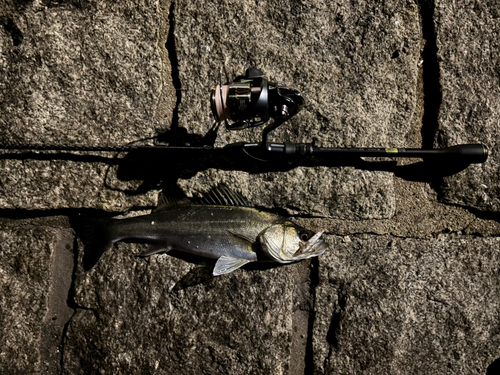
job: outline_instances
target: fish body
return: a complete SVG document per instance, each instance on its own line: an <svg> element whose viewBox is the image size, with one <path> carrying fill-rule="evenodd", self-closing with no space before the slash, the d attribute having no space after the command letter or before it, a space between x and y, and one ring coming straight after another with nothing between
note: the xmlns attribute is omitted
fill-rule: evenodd
<svg viewBox="0 0 500 375"><path fill-rule="evenodd" d="M176 250L218 260L214 270L214 276L230 272L249 262L273 262L288 263L324 253L325 245L319 235L298 226L282 216L248 207L241 197L225 188L215 188L200 205L186 199L174 200L165 197L161 198L158 208L152 214L124 219L103 219L98 226L88 231L84 257L84 269L90 269L97 262L103 253L115 243L124 240L149 243L149 248L143 255L149 255Z"/></svg>
<svg viewBox="0 0 500 375"><path fill-rule="evenodd" d="M151 248L157 248L157 252L164 250L174 249L210 258L217 259L223 256L231 256L252 261L257 261L258 257L252 242L245 239L256 239L260 232L271 225L282 221L279 216L245 207L235 207L199 205L177 207L143 216L121 220L115 219L110 222L107 229L110 237L115 242L127 239L134 239L148 242Z"/></svg>

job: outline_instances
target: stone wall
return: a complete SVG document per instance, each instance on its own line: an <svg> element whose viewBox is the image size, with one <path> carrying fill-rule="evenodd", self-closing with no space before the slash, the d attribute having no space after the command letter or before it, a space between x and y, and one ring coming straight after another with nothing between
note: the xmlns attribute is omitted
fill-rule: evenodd
<svg viewBox="0 0 500 375"><path fill-rule="evenodd" d="M331 165L243 168L166 152L142 160L132 153L75 151L53 152L6 150L0 153L0 373L293 374L494 374L500 366L500 289L499 278L500 242L498 133L500 129L500 9L495 1L390 0L386 1L252 0L100 0L5 0L0 6L0 146L120 147L161 141L173 145L200 145L213 123L209 102L210 87L219 81L219 69L224 64L231 79L255 65L269 77L298 89L308 102L304 110L270 135L273 141L312 142L319 146L350 147L444 147L462 143L482 143L491 150L487 162L455 171L453 167L369 159L361 163L335 162ZM218 278L211 277L212 261L189 261L165 254L139 259L143 244L118 243L87 273L81 268L82 246L73 224L78 215L105 216L145 213L156 205L158 190L176 186L192 197L220 183L227 183L260 208L279 213L312 230L325 230L329 249L322 257L281 267L248 267ZM213 143L216 147L245 140L259 140L261 128L232 132L220 128Z"/></svg>

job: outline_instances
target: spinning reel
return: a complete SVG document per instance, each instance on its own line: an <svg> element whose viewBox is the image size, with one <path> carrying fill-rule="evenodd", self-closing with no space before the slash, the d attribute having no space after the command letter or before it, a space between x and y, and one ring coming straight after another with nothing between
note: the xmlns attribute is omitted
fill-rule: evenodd
<svg viewBox="0 0 500 375"><path fill-rule="evenodd" d="M305 101L298 91L287 87L281 83L270 82L258 68L248 68L244 76L239 76L230 84L222 85L222 71L220 84L212 88L211 99L211 106L213 114L217 122L224 122L228 130L237 130L262 125L272 118L276 121L284 122L296 114L303 108Z"/></svg>

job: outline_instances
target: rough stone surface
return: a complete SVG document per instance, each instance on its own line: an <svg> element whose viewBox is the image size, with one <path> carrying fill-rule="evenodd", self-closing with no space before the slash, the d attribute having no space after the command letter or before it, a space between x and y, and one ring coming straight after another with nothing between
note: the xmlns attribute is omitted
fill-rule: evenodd
<svg viewBox="0 0 500 375"><path fill-rule="evenodd" d="M494 217L478 216L462 207L447 205L439 202L436 192L426 183L417 183L395 179L395 199L396 213L389 219L376 219L364 220L313 218L296 218L297 222L304 227L322 230L341 235L347 235L363 233L372 233L382 235L389 234L397 237L430 238L442 233L448 234L452 233L485 236L500 236L500 222Z"/></svg>
<svg viewBox="0 0 500 375"><path fill-rule="evenodd" d="M157 190L148 191L142 194L134 194L135 190L140 186L140 182L127 182L119 181L116 177L116 168L108 163L113 163L113 158L95 157L82 155L74 160L0 160L0 204L2 208L11 209L43 210L67 208L92 208L110 211L125 211L133 207L153 207L156 203ZM83 162L82 161L95 159L99 161Z"/></svg>
<svg viewBox="0 0 500 375"><path fill-rule="evenodd" d="M285 82L300 91L307 101L307 108L293 120L272 133L271 139L283 141L313 141L318 145L357 147L403 146L416 141L411 136L418 116L417 101L418 62L421 46L418 10L415 6L406 7L402 13L402 22L396 23L393 14L396 4L365 2L341 5L334 2L312 1L306 2L282 1L258 2L247 0L227 3L199 1L178 1L175 7L176 26L175 30L182 98L179 108L179 124L190 132L204 135L213 123L208 102L209 88L218 81L218 73L223 63L228 67L230 79L241 74L251 65L260 67L270 79ZM335 196L337 184L348 184L360 177L357 171L343 170L340 176L333 176L322 182L328 191L325 196ZM312 169L305 178L295 181L293 188L299 196L308 195L309 185L316 185L325 177L321 170ZM228 132L220 129L217 145L244 140L259 140L259 131ZM378 206L383 213L377 212L374 216L383 216L393 210L392 203L367 194L365 205ZM383 174L374 173L370 183L374 190L385 190L389 181ZM373 212L350 212L350 207L341 214L353 218L370 216ZM240 173L233 184L244 190L245 176ZM279 189L279 181L275 180L273 189ZM331 205L342 199L332 198ZM328 209L330 215L339 215ZM288 205L299 205L298 201Z"/></svg>
<svg viewBox="0 0 500 375"><path fill-rule="evenodd" d="M213 261L206 266L195 266L167 255L154 256L146 259L136 257L137 247L122 244L105 254L98 266L89 273L77 275L75 300L79 308L69 327L64 346L64 373L73 374L110 369L123 373L194 374L198 373L217 374L253 373L258 374L287 374L292 331L294 278L298 265L267 270L240 270L229 275L214 278L211 274Z"/></svg>
<svg viewBox="0 0 500 375"><path fill-rule="evenodd" d="M179 186L194 195L206 193L208 187L218 183L223 183L234 188L234 185L241 186L241 193L254 205L270 209L274 208L284 209L291 215L317 216L356 220L367 219L384 219L391 218L395 211L395 201L392 177L389 173L362 171L349 168L333 169L324 167L312 168L304 168L300 167L287 172L264 173L256 175L242 172L210 170L201 173L189 180L179 180ZM268 194L261 194L264 190ZM315 183L310 183L311 178Z"/></svg>
<svg viewBox="0 0 500 375"><path fill-rule="evenodd" d="M158 21L163 10L156 1L139 2L129 1L114 3L98 1L78 2L36 1L8 2L0 6L1 27L0 33L0 145L91 146L121 146L149 138L161 131L166 125L164 112L171 113L174 103L165 98L174 91L163 65L169 63L165 56L165 47L158 49L158 43L164 42L168 20ZM67 156L54 156L57 162L31 161L38 156L21 158L20 162L2 160L0 175L5 192L4 208L60 208L84 206L98 208L126 207L151 204L150 196L129 203L126 196L117 194L102 180L104 165L76 165L68 160ZM104 194L87 195L90 184ZM82 187L81 191L60 189L70 185ZM22 190L16 190L18 179L22 179ZM13 176L12 170L22 170L21 174ZM158 103L163 106L157 111Z"/></svg>
<svg viewBox="0 0 500 375"><path fill-rule="evenodd" d="M3 27L0 68L3 72L0 86L1 110L4 114L0 121L1 141L17 144L94 145L119 145L153 136L155 127L154 116L156 105L161 87L160 72L162 64L156 48L159 27L157 3L126 1L115 3L96 1L81 3L44 1L13 4L10 9L4 10L3 22L11 27Z"/></svg>
<svg viewBox="0 0 500 375"><path fill-rule="evenodd" d="M307 100L307 107L288 124L269 134L274 141L312 141L319 145L373 147L439 147L479 141L490 147L490 159L483 165L474 165L453 176L442 178L431 164L425 169L412 168L408 162L287 168L274 172L218 165L209 158L184 164L180 156L119 164L115 153L66 152L57 154L3 152L0 156L0 277L2 292L0 299L0 373L33 373L284 374L405 373L494 374L500 369L498 275L500 233L497 142L499 118L498 7L495 1L302 1L288 0L168 1L5 1L0 4L0 143L119 146L157 136L160 141L178 145L197 143L213 124L209 106L210 87L217 82L220 65L225 64L230 80L252 65L261 68L269 78L297 88ZM232 186L258 207L285 214L308 229L326 231L331 249L321 258L276 268L248 267L215 279L210 275L213 262L161 254L146 259L135 257L144 245L117 243L89 273L81 270L81 248L69 226L75 215L137 214L154 205L158 189L176 185L192 196L204 192L220 181ZM259 140L261 128L235 132L219 129L215 146L243 140Z"/></svg>
<svg viewBox="0 0 500 375"><path fill-rule="evenodd" d="M397 374L419 374L438 373L460 374L485 373L489 365L498 357L500 316L496 297L499 293L500 238L479 238L444 235L427 241L368 235L331 237L332 250L319 259L319 279L315 299L315 319L313 337L315 373Z"/></svg>
<svg viewBox="0 0 500 375"><path fill-rule="evenodd" d="M64 230L60 228L64 224L61 220L44 223L43 220L11 222L1 220L0 226L0 372L5 374L40 373L47 371L56 374L59 370L60 358L59 347L62 337L63 327L69 317L71 309L65 304L70 286L73 265L71 252L74 239L68 229ZM68 253L70 256L69 270L64 265ZM61 276L53 273L57 270L61 271ZM54 265L55 257L59 263ZM54 280L62 276L63 280Z"/></svg>
<svg viewBox="0 0 500 375"><path fill-rule="evenodd" d="M498 154L500 125L498 119L500 115L500 104L498 99L500 95L500 43L498 37L500 30L499 5L494 1L477 2L467 1L452 3L437 0L435 14L439 64L441 74L442 102L439 112L438 145L452 145L462 143L483 143L490 149L490 158L485 164L472 166L458 175L445 178L441 188L442 199L448 202L476 207L485 210L500 211L499 161Z"/></svg>

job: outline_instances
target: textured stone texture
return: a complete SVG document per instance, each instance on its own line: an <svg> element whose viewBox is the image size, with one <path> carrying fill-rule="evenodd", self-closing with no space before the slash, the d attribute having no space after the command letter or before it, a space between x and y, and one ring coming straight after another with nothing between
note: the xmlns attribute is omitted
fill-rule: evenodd
<svg viewBox="0 0 500 375"><path fill-rule="evenodd" d="M155 107L161 88L160 71L162 65L156 47L158 40L158 3L125 1L117 3L94 1L84 2L28 2L23 5L12 5L3 16L10 25L10 36L3 27L2 40L1 69L4 73L0 82L0 95L1 110L4 114L0 121L0 136L3 142L27 144L86 145L119 145L153 136L155 127L154 117Z"/></svg>
<svg viewBox="0 0 500 375"><path fill-rule="evenodd" d="M293 293L298 265L267 270L239 270L230 275L214 278L211 273L214 262L209 262L208 266L195 266L167 255L154 256L146 259L134 257L138 250L132 245L121 244L106 254L92 272L77 276L75 302L81 307L72 320L64 344L64 373L72 374L112 370L119 373L206 374L288 374L293 310Z"/></svg>
<svg viewBox="0 0 500 375"><path fill-rule="evenodd" d="M395 207L395 201L392 177L389 173L362 171L349 168L334 169L322 167L314 168L305 168L301 167L285 172L262 173L257 175L234 171L220 171L211 169L201 173L189 180L179 180L179 184L184 190L193 194L206 192L212 184L223 183L229 186L241 186L241 192L252 204L270 209L275 208L286 209L289 215L299 215L329 217L358 220L365 219L385 219L390 218L394 215ZM308 183L312 179L315 183ZM266 194L261 193L266 190Z"/></svg>
<svg viewBox="0 0 500 375"><path fill-rule="evenodd" d="M500 30L500 16L498 3L494 1L477 2L473 1L463 1L455 3L437 0L435 14L438 51L443 98L439 113L438 145L450 145L462 143L483 143L491 150L489 159L486 164L472 166L460 174L445 178L441 188L442 198L448 202L474 206L481 209L496 211L500 209L499 161L498 154L500 125L498 119L500 115L500 77L499 73L500 61L500 43L498 37Z"/></svg>
<svg viewBox="0 0 500 375"><path fill-rule="evenodd" d="M156 135L165 125L165 111L171 113L174 103L164 98L174 91L164 69L160 55L166 53L156 45L166 40L165 27L158 21L162 10L157 1L137 2L130 1L114 2L93 1L87 2L7 2L0 7L1 24L0 33L0 145L120 146ZM124 194L118 194L102 180L104 166L97 164L84 166L70 163L65 156L56 157L65 160L54 163L25 160L16 162L3 160L0 172L5 198L2 202L6 208L62 208L83 206L115 210L136 204L149 206L152 202L148 196L129 202ZM87 195L90 184L104 194ZM21 174L13 176L12 170L22 170ZM22 179L21 191L17 189L18 179ZM69 191L62 186L73 186ZM163 104L157 112L157 103Z"/></svg>
<svg viewBox="0 0 500 375"><path fill-rule="evenodd" d="M315 373L342 374L346 373L367 374L420 374L439 373L460 374L485 373L488 366L498 357L500 316L496 297L499 293L500 238L479 238L443 235L428 241L367 235L330 238L333 249L319 259L319 283L316 289L315 308L316 312L313 335Z"/></svg>
<svg viewBox="0 0 500 375"><path fill-rule="evenodd" d="M2 208L38 210L69 208L93 208L110 211L124 211L134 206L154 206L156 202L157 190L148 191L140 195L132 193L140 186L140 182L123 182L116 179L116 168L108 163L113 163L112 157L108 158L85 156L71 160L0 160L0 204ZM87 163L82 161L96 159L100 161Z"/></svg>
<svg viewBox="0 0 500 375"><path fill-rule="evenodd" d="M59 346L62 338L62 329L70 314L66 301L71 280L72 265L72 255L69 269L64 269L65 254L71 254L73 238L69 231L58 228L63 225L62 220L45 223L41 220L34 221L7 222L3 219L0 226L0 372L5 374L26 373L58 372L60 360ZM57 270L62 271L60 276L53 273ZM57 253L58 265L53 264ZM63 281L54 279L63 277ZM51 289L55 285L59 290Z"/></svg>
<svg viewBox="0 0 500 375"><path fill-rule="evenodd" d="M426 183L417 183L395 179L395 198L396 213L389 219L378 219L360 220L313 218L296 218L297 222L304 227L322 230L341 235L348 235L361 233L386 234L398 237L425 238L430 238L442 233L452 233L485 236L500 236L500 224L495 215L482 215L476 216L479 212L472 212L460 206L448 205L438 202L436 192Z"/></svg>

